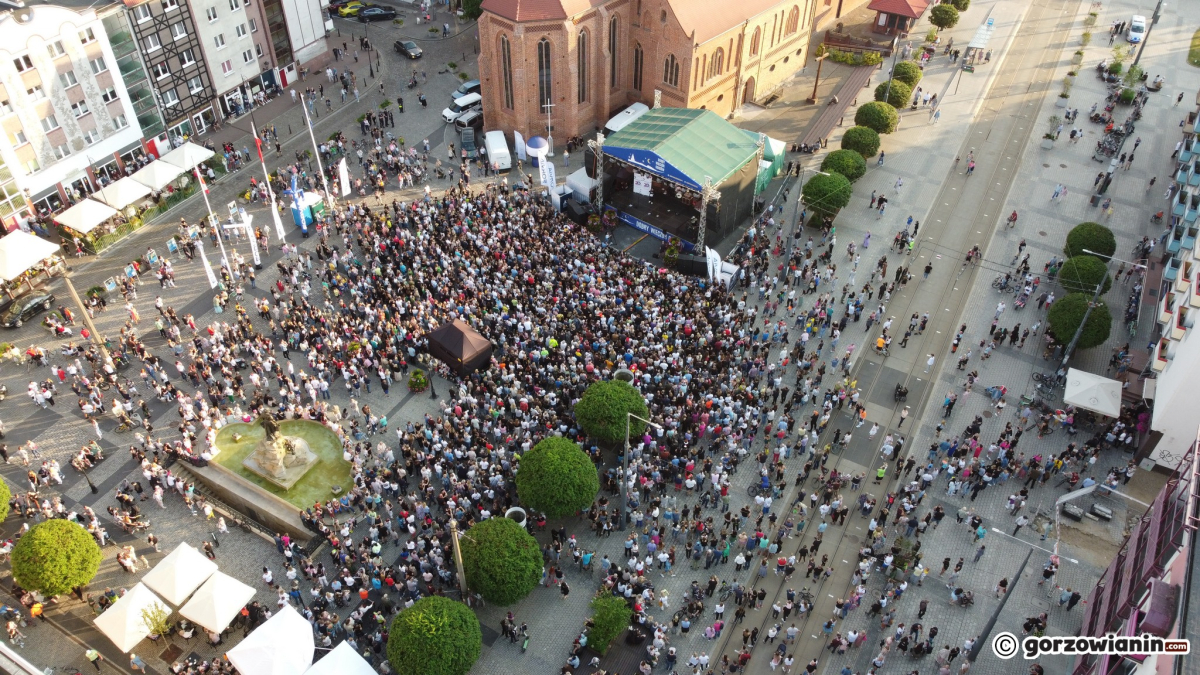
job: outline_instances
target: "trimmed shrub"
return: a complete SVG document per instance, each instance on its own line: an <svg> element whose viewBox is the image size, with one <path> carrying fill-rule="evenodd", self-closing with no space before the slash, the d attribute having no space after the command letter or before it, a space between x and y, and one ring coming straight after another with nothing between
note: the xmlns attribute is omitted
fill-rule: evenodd
<svg viewBox="0 0 1200 675"><path fill-rule="evenodd" d="M939 4L931 9L929 18L930 22L940 30L954 27L959 22L959 11L953 6L949 4Z"/></svg>
<svg viewBox="0 0 1200 675"><path fill-rule="evenodd" d="M852 186L848 178L838 173L830 173L826 175L817 174L812 176L802 188L801 198L804 204L816 214L821 215L832 215L848 204L852 191Z"/></svg>
<svg viewBox="0 0 1200 675"><path fill-rule="evenodd" d="M1085 254L1073 257L1064 262L1058 273L1058 280L1068 293L1082 293L1091 296L1095 291L1097 285L1104 284L1101 293L1106 293L1111 288L1112 280L1108 273L1106 263L1099 258Z"/></svg>
<svg viewBox="0 0 1200 675"><path fill-rule="evenodd" d="M954 6L960 13L968 10L971 2L971 0L950 0L950 4Z"/></svg>
<svg viewBox="0 0 1200 675"><path fill-rule="evenodd" d="M644 418L649 418L649 412L644 398L640 392L626 381L597 381L590 385L574 409L576 421L589 436L609 445L623 443L626 437L626 424L629 424L628 430L630 437L640 436L646 429L645 423L636 418L627 418L627 413L631 412L635 415Z"/></svg>
<svg viewBox="0 0 1200 675"><path fill-rule="evenodd" d="M855 126L845 132L841 141L841 148L858 152L864 159L875 156L879 151L880 143L879 134L873 129L863 126Z"/></svg>
<svg viewBox="0 0 1200 675"><path fill-rule="evenodd" d="M856 112L854 121L856 125L869 128L880 134L888 134L894 131L898 123L898 114L895 107L883 101L871 101L860 106Z"/></svg>
<svg viewBox="0 0 1200 675"><path fill-rule="evenodd" d="M590 604L593 609L593 627L590 633L589 647L593 648L600 654L605 654L611 643L616 638L629 627L633 614L632 610L625 599L615 595L610 591L606 591L592 599Z"/></svg>
<svg viewBox="0 0 1200 675"><path fill-rule="evenodd" d="M842 175L852 182L856 181L866 173L866 163L861 154L853 150L841 149L830 153L821 164L821 170L827 172L834 172Z"/></svg>
<svg viewBox="0 0 1200 675"><path fill-rule="evenodd" d="M1079 293L1072 293L1055 301L1048 313L1048 331L1064 346L1070 342L1083 319L1091 298L1091 294ZM1088 320L1082 332L1076 349L1088 349L1104 344L1110 335L1112 320L1111 313L1103 301L1099 301L1088 316Z"/></svg>
<svg viewBox="0 0 1200 675"><path fill-rule="evenodd" d="M427 596L397 614L391 623L387 645L387 658L396 675L466 675L480 656L482 643L482 635L478 619L472 610L462 603L440 596Z"/></svg>
<svg viewBox="0 0 1200 675"><path fill-rule="evenodd" d="M18 541L11 553L11 561L14 580L24 589L38 591L49 597L68 593L74 588L88 583L95 577L103 555L94 538L80 525L64 519L55 519L36 524Z"/></svg>
<svg viewBox="0 0 1200 675"><path fill-rule="evenodd" d="M875 90L874 97L875 101L884 101L885 95L887 98L887 102L895 108L900 109L904 108L908 103L912 94L912 88L908 85L900 80L890 79L891 86L889 91L889 82L886 81L878 85Z"/></svg>
<svg viewBox="0 0 1200 675"><path fill-rule="evenodd" d="M1136 92L1133 88L1125 87L1119 92L1119 101L1123 104L1132 104L1136 96Z"/></svg>
<svg viewBox="0 0 1200 675"><path fill-rule="evenodd" d="M1115 254L1117 246L1113 232L1109 228L1094 222L1083 222L1073 228L1069 233L1063 250L1068 258L1085 254L1085 250L1104 258L1110 257Z"/></svg>
<svg viewBox="0 0 1200 675"><path fill-rule="evenodd" d="M915 88L924 75L916 61L906 60L896 64L892 74L892 78L905 83L911 88Z"/></svg>
<svg viewBox="0 0 1200 675"><path fill-rule="evenodd" d="M521 600L537 586L542 576L542 556L538 543L521 525L510 519L502 517L493 517L473 525L460 539L464 570L469 588L482 595L486 601L500 605L508 605Z"/></svg>
<svg viewBox="0 0 1200 675"><path fill-rule="evenodd" d="M0 522L6 520L10 510L9 501L11 498L11 491L6 481L0 476Z"/></svg>
<svg viewBox="0 0 1200 675"><path fill-rule="evenodd" d="M599 490L599 481L596 466L577 443L561 437L546 437L521 456L515 480L519 499L521 504L554 518L570 516L592 504Z"/></svg>

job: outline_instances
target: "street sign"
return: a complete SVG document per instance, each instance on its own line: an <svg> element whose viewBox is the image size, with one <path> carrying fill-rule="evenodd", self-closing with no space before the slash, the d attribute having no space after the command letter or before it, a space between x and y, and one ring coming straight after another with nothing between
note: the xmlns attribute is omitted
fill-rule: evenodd
<svg viewBox="0 0 1200 675"><path fill-rule="evenodd" d="M994 24L994 18L990 17L987 20L986 25L991 26L995 25Z"/></svg>

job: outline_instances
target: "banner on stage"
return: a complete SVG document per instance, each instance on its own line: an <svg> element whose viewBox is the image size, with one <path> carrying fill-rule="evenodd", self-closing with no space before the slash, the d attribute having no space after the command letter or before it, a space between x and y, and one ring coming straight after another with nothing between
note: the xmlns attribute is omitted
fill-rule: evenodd
<svg viewBox="0 0 1200 675"><path fill-rule="evenodd" d="M633 189L633 193L648 196L652 196L652 177L648 174L640 172L634 172Z"/></svg>

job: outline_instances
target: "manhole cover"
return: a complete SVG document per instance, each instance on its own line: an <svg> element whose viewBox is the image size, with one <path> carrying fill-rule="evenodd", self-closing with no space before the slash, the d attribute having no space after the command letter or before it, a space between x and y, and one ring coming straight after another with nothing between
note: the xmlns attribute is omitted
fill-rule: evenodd
<svg viewBox="0 0 1200 675"><path fill-rule="evenodd" d="M1060 168L1064 168L1064 169L1068 167L1068 165L1064 164L1059 164Z"/></svg>
<svg viewBox="0 0 1200 675"><path fill-rule="evenodd" d="M993 415L992 411L988 410L982 413L982 416L986 418L991 418Z"/></svg>
<svg viewBox="0 0 1200 675"><path fill-rule="evenodd" d="M1047 232L1043 231L1039 231L1038 234L1043 237L1047 236Z"/></svg>
<svg viewBox="0 0 1200 675"><path fill-rule="evenodd" d="M1048 168L1051 166L1048 164L1043 164L1043 168Z"/></svg>

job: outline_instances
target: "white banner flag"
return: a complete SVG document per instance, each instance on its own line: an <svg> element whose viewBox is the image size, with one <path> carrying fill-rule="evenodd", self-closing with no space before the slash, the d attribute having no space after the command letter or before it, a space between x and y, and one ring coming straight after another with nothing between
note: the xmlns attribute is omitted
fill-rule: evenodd
<svg viewBox="0 0 1200 675"><path fill-rule="evenodd" d="M650 175L642 172L634 172L633 193L648 196L652 196L652 179Z"/></svg>
<svg viewBox="0 0 1200 675"><path fill-rule="evenodd" d="M526 148L523 136L519 131L514 131L514 143L517 156L520 161L524 161L527 159Z"/></svg>
<svg viewBox="0 0 1200 675"><path fill-rule="evenodd" d="M210 263L205 253L203 241L197 238L196 245L202 258L207 279L211 289L216 289L218 282Z"/></svg>
<svg viewBox="0 0 1200 675"><path fill-rule="evenodd" d="M555 165L547 157L543 157L539 160L539 164L541 183L543 186L552 187L556 185Z"/></svg>
<svg viewBox="0 0 1200 675"><path fill-rule="evenodd" d="M273 197L272 198L270 208L278 238L279 238L281 244L285 242L286 236L283 224L279 214L277 205Z"/></svg>
<svg viewBox="0 0 1200 675"><path fill-rule="evenodd" d="M720 277L720 273L722 265L720 254L711 247L706 247L706 254L709 279L713 281L718 281Z"/></svg>
<svg viewBox="0 0 1200 675"><path fill-rule="evenodd" d="M348 196L351 192L351 183L346 159L344 157L340 160L339 167L339 172L341 187L341 196Z"/></svg>

